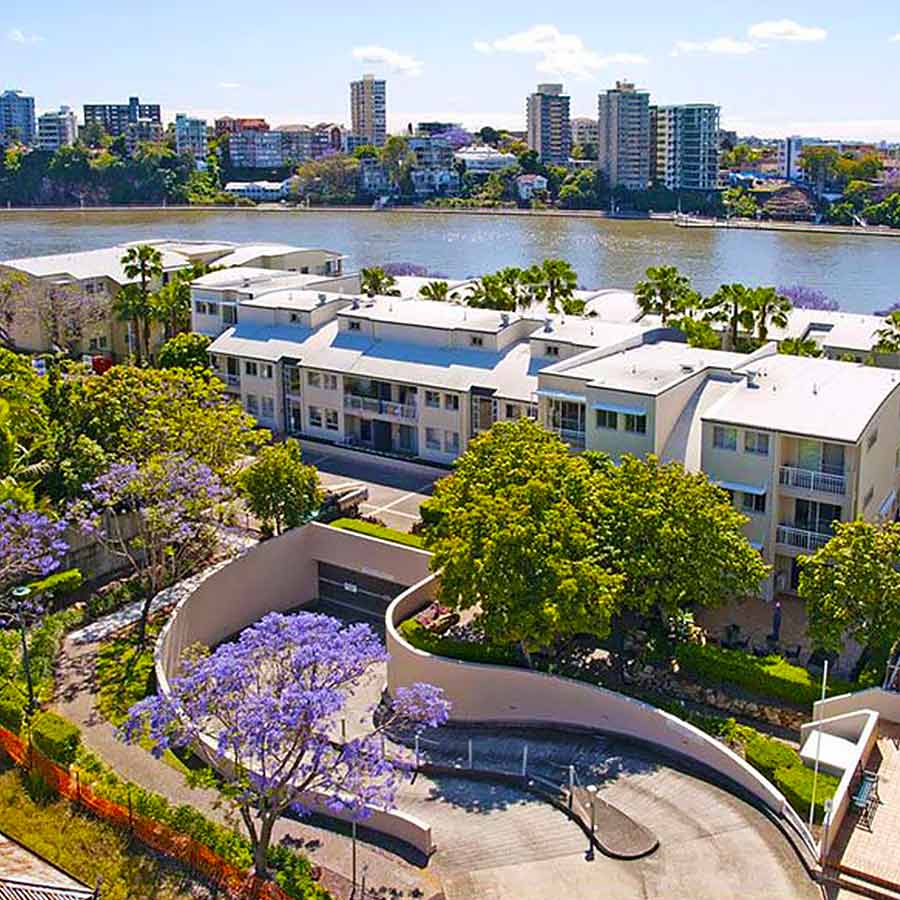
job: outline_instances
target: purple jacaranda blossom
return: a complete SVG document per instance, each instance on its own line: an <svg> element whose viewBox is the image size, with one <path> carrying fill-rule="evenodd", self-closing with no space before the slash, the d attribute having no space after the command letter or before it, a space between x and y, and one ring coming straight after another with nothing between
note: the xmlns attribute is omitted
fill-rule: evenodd
<svg viewBox="0 0 900 900"><path fill-rule="evenodd" d="M42 513L24 508L11 500L0 503L0 595L5 595L13 588L33 579L46 577L57 569L68 548L63 536L66 526L65 522L52 520Z"/></svg>
<svg viewBox="0 0 900 900"><path fill-rule="evenodd" d="M208 466L182 454L172 454L153 458L140 467L134 462L116 463L94 481L85 486L83 499L73 505L70 512L83 531L91 536L109 552L126 560L144 588L144 606L139 628L139 642L143 643L147 617L152 599L159 590L184 576L214 535L211 525L216 507L227 495L218 478Z"/></svg>
<svg viewBox="0 0 900 900"><path fill-rule="evenodd" d="M799 284L784 286L778 289L779 294L788 298L794 308L799 308L826 311L836 311L840 309L839 303L820 290Z"/></svg>
<svg viewBox="0 0 900 900"><path fill-rule="evenodd" d="M894 302L891 306L885 309L873 312L873 315L885 318L889 317L893 312L900 310L900 300Z"/></svg>
<svg viewBox="0 0 900 900"><path fill-rule="evenodd" d="M270 613L231 641L206 654L181 659L181 675L170 682L170 697L154 696L134 705L119 737L132 742L148 736L157 755L170 747L203 746L206 759L223 775L222 795L241 815L253 846L257 874L264 878L266 853L274 824L289 808L301 816L309 811L310 797L316 796L332 810L363 819L372 808L390 809L399 785L413 767L402 751L385 752L384 733L393 729L436 727L446 722L450 707L439 688L419 683L402 690L374 724L367 712L348 708L349 699L375 667L387 661L387 652L371 628L364 624L346 625L331 617L309 613L290 615ZM349 723L349 739L342 740L341 719Z"/></svg>
<svg viewBox="0 0 900 900"><path fill-rule="evenodd" d="M434 271L429 271L427 267L419 264L408 262L398 262L396 263L386 263L381 267L386 274L395 277L409 276L420 277L425 277L446 279L448 275Z"/></svg>

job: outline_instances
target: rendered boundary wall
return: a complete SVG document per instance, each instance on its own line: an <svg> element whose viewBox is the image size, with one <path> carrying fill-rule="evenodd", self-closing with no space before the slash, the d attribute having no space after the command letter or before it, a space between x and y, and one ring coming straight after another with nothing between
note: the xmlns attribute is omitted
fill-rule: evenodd
<svg viewBox="0 0 900 900"><path fill-rule="evenodd" d="M319 524L310 524L253 547L234 561L213 571L186 597L177 605L159 638L155 650L155 672L159 691L167 696L171 679L178 674L179 660L186 649L197 643L211 647L257 621L269 612L293 609L316 600L318 561L340 565L402 584L413 584L428 575L430 555L423 551ZM395 810L372 809L363 824L369 828L406 842L427 857L435 848L430 825L414 817ZM304 800L314 812L348 821L348 817L334 814L319 796L307 795Z"/></svg>
<svg viewBox="0 0 900 900"><path fill-rule="evenodd" d="M723 744L678 717L624 695L567 678L510 667L459 661L436 656L412 647L400 636L396 626L426 606L434 598L438 576L431 575L396 598L387 611L388 691L393 694L399 688L415 682L427 682L441 687L452 704L451 717L454 721L518 725L566 727L610 733L651 744L722 777L758 802L783 822L789 823L809 852L818 859L818 848L805 824L774 785Z"/></svg>

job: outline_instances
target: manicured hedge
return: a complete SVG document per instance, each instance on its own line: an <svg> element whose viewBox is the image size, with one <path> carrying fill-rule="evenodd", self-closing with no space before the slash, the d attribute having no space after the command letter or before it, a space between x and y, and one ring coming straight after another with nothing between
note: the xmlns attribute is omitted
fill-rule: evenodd
<svg viewBox="0 0 900 900"><path fill-rule="evenodd" d="M13 685L9 684L0 694L0 726L15 734L19 734L24 716L25 698Z"/></svg>
<svg viewBox="0 0 900 900"><path fill-rule="evenodd" d="M424 545L423 539L418 535L399 531L394 529L357 519L345 518L340 518L328 524L334 527L417 548L422 549Z"/></svg>
<svg viewBox="0 0 900 900"><path fill-rule="evenodd" d="M501 664L515 664L518 660L514 647L497 647L482 643L471 642L436 634L431 632L413 618L400 623L399 630L402 636L414 647L432 654L470 662Z"/></svg>
<svg viewBox="0 0 900 900"><path fill-rule="evenodd" d="M794 809L803 816L808 815L813 790L814 772L805 766L801 765L777 769L773 781ZM814 809L815 821L821 823L824 817L824 807L825 801L832 798L840 781L832 775L820 771L816 783L816 795Z"/></svg>
<svg viewBox="0 0 900 900"><path fill-rule="evenodd" d="M682 643L675 648L675 655L681 671L712 687L725 683L738 687L762 698L774 698L798 707L809 707L820 698L821 687L817 679L804 668L789 663L780 656L772 655L760 658L746 652L691 643ZM835 695L854 691L854 684L837 679L829 679L828 695Z"/></svg>
<svg viewBox="0 0 900 900"><path fill-rule="evenodd" d="M48 758L62 766L67 767L74 763L77 759L80 742L80 732L78 727L52 712L45 712L36 717L31 727L32 740L36 748Z"/></svg>
<svg viewBox="0 0 900 900"><path fill-rule="evenodd" d="M767 778L773 780L777 771L797 765L799 758L797 753L788 746L776 740L757 734L745 747L745 756L747 761Z"/></svg>

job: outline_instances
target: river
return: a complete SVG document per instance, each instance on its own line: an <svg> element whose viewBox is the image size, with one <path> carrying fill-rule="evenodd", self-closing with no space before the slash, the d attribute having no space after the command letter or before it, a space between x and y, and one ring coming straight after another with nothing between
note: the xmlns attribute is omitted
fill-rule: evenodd
<svg viewBox="0 0 900 900"><path fill-rule="evenodd" d="M473 276L508 265L527 265L548 257L565 257L577 270L580 284L586 287L632 287L650 265L673 264L690 276L696 288L706 294L726 282L782 286L799 283L824 291L848 311L871 312L900 300L900 243L892 238L674 227L670 222L609 220L594 218L389 212L244 210L200 211L126 209L121 211L0 211L0 259L84 250L153 237L276 242L325 247L347 253L347 270L389 262L413 262L450 277Z"/></svg>

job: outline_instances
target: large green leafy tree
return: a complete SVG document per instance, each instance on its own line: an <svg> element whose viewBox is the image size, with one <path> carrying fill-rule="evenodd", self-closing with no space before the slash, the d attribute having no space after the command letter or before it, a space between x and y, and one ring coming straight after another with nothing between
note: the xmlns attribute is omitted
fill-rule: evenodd
<svg viewBox="0 0 900 900"><path fill-rule="evenodd" d="M439 601L453 609L474 609L486 639L495 644L517 643L529 664L534 650L557 650L565 640L581 632L605 637L619 602L622 577L609 572L602 563L597 533L586 512L592 506L592 476L586 459L571 455L567 446L528 418L514 422L501 422L471 441L452 475L437 484L433 497L425 504L426 544L434 552L433 568L441 573Z"/></svg>
<svg viewBox="0 0 900 900"><path fill-rule="evenodd" d="M158 249L146 244L131 246L120 259L126 276L134 282L124 286L117 295L114 301L114 310L120 319L132 323L134 328L134 347L136 360L139 365L150 357L150 329L154 314L153 301L151 291L153 282L163 275L162 255Z"/></svg>
<svg viewBox="0 0 900 900"><path fill-rule="evenodd" d="M863 646L867 658L872 649L890 645L900 634L900 523L878 525L858 520L834 524L835 534L826 545L808 557L800 557L799 593L806 603L809 635L817 647L839 653L849 635Z"/></svg>
<svg viewBox="0 0 900 900"><path fill-rule="evenodd" d="M590 511L607 568L623 576L622 606L638 614L669 616L680 609L717 604L755 592L769 570L742 532L748 519L734 508L725 492L710 482L704 473L687 473L679 463L662 463L653 455L644 460L626 455L617 466L607 458L594 454L585 454L595 473L594 501Z"/></svg>
<svg viewBox="0 0 900 900"><path fill-rule="evenodd" d="M167 341L161 348L157 356L157 364L159 368L167 369L172 368L205 370L209 368L209 360L208 349L211 342L208 336L195 333L181 333Z"/></svg>
<svg viewBox="0 0 900 900"><path fill-rule="evenodd" d="M680 272L673 265L647 268L645 279L635 286L634 292L642 312L659 316L663 325L668 324L669 320L686 314L700 302L699 294L692 289L689 278Z"/></svg>
<svg viewBox="0 0 900 900"><path fill-rule="evenodd" d="M267 446L261 449L253 463L241 472L238 481L238 489L251 512L276 534L303 524L320 505L323 497L316 469L303 463L300 446L296 440L290 439L283 443Z"/></svg>

